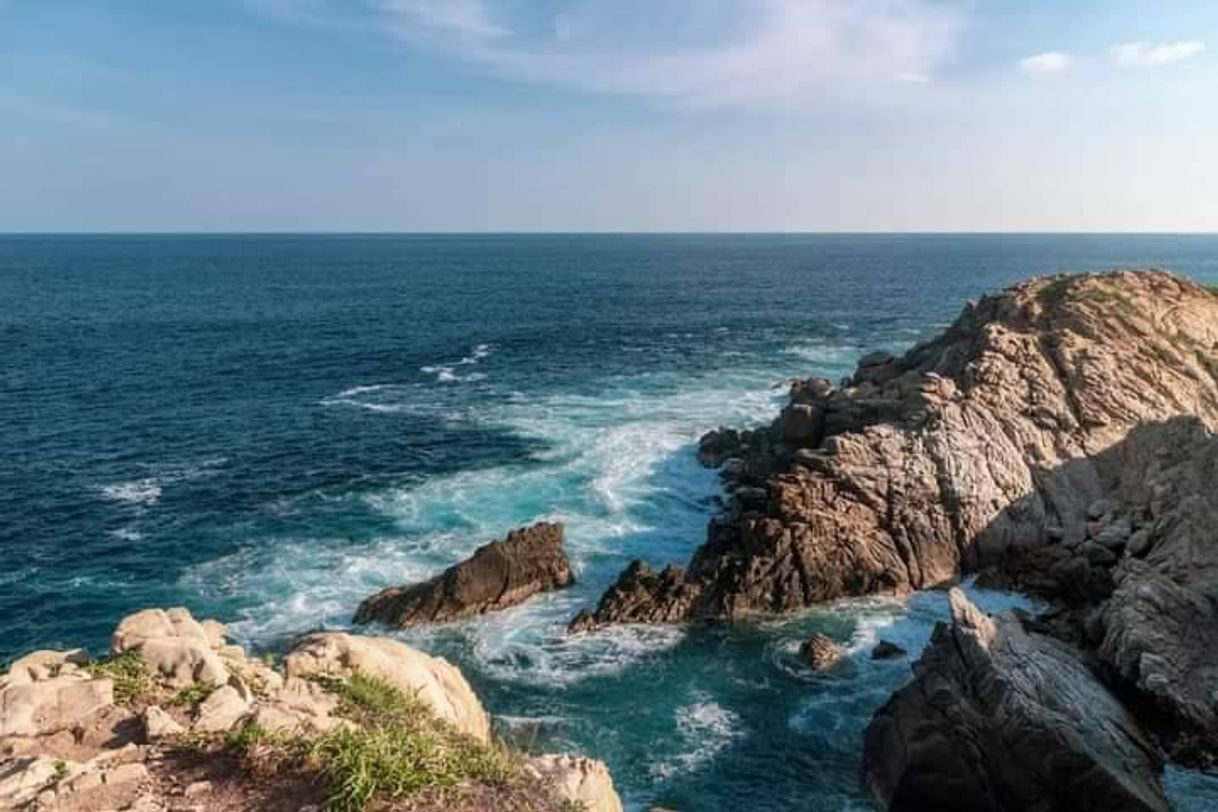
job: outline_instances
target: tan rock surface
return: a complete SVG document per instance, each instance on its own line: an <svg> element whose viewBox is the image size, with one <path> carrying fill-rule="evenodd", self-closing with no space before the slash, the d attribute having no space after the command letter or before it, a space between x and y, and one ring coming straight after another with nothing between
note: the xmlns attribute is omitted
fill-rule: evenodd
<svg viewBox="0 0 1218 812"><path fill-rule="evenodd" d="M490 740L490 718L461 672L446 660L426 654L394 640L337 633L322 633L308 636L285 659L285 670L289 680L306 677L311 674L328 674L346 677L357 671L378 677L429 704L438 717L452 723L457 729L485 742Z"/></svg>

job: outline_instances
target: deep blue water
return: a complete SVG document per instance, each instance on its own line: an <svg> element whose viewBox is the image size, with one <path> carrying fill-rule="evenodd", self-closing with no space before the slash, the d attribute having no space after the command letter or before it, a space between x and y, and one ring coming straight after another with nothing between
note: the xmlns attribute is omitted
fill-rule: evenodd
<svg viewBox="0 0 1218 812"><path fill-rule="evenodd" d="M685 811L870 808L857 787L860 734L874 708L908 676L908 662L873 663L864 655L879 633L917 649L944 611L942 596L854 602L733 629L630 630L566 640L561 627L578 608L591 604L630 558L685 563L716 507L715 478L693 463L693 442L714 425L757 423L775 413L787 378L815 373L839 377L868 349L900 349L937 331L970 298L1035 273L1154 265L1218 283L1218 237L1128 236L262 236L0 237L0 662L33 647L84 645L100 651L121 614L148 605L179 605L229 622L245 643L270 647L317 626L343 626L360 598L378 588L428 575L513 527L546 516L564 520L580 585L491 618L407 635L410 641L459 662L506 733L533 748L578 750L608 760L629 806L659 803ZM793 657L798 640L824 629L863 654L828 677L807 673ZM1176 772L1170 779L1183 808L1212 809L1218 798L1214 779ZM1007 596L980 594L992 609L1012 602Z"/></svg>

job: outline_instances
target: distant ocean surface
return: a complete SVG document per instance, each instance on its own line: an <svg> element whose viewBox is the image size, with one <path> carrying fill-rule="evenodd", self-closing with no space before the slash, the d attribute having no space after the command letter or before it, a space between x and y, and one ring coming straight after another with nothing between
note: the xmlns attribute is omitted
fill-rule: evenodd
<svg viewBox="0 0 1218 812"><path fill-rule="evenodd" d="M562 628L636 556L655 564L686 563L717 507L716 479L693 460L696 437L719 424L754 425L776 414L788 378L813 374L839 378L869 349L901 350L943 328L968 299L1037 273L1160 266L1204 282L1218 282L1218 236L556 236L0 236L0 663L33 647L85 646L101 653L118 617L140 607L178 605L224 620L247 645L274 649L307 629L346 626L358 600L379 588L426 577L514 527L545 517L563 520L579 585L486 619L409 633L406 640L457 661L474 683L503 733L534 750L574 750L607 760L630 808L659 804L685 812L871 809L858 784L861 732L874 709L908 677L909 660L874 663L865 654L881 634L917 652L946 610L943 595L852 602L731 628L623 629L568 640ZM831 634L859 656L831 675L814 675L797 661L796 646L816 629ZM1168 781L1181 809L1218 809L1218 780L1173 770ZM977 593L988 610L1020 602L1011 596Z"/></svg>

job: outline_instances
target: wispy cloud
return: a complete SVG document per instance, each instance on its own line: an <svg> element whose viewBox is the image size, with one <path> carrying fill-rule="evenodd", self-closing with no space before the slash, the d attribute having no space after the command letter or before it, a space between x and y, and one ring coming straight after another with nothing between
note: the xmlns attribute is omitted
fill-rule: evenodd
<svg viewBox="0 0 1218 812"><path fill-rule="evenodd" d="M1067 70L1075 64L1075 58L1069 54L1061 52L1047 52L1026 57L1019 61L1019 68L1026 73L1037 75L1043 75L1059 73Z"/></svg>
<svg viewBox="0 0 1218 812"><path fill-rule="evenodd" d="M1133 42L1114 45L1111 49L1112 56L1116 63L1122 67L1137 68L1155 67L1189 59L1199 55L1206 50L1205 42L1191 40L1185 41L1156 43L1148 42Z"/></svg>
<svg viewBox="0 0 1218 812"><path fill-rule="evenodd" d="M599 93L660 98L699 107L791 101L821 92L840 95L861 87L930 82L953 54L970 0L724 0L714 3L690 0L561 0L553 4L521 3L510 0L361 0L366 19L408 42L502 79L567 87ZM299 0L313 15L325 0ZM353 4L330 6L349 15ZM293 0L257 0L282 6Z"/></svg>

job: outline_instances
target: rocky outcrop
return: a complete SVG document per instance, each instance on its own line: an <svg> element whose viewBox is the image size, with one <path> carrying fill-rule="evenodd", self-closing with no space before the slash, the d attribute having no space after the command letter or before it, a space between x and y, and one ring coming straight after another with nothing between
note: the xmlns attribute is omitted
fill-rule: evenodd
<svg viewBox="0 0 1218 812"><path fill-rule="evenodd" d="M490 721L487 713L460 671L445 659L428 655L395 640L335 633L320 633L305 638L283 661L287 679L303 679L317 674L346 677L358 672L381 678L406 694L427 703L438 717L449 722L460 731L480 741L490 742Z"/></svg>
<svg viewBox="0 0 1218 812"><path fill-rule="evenodd" d="M671 619L734 618L757 612L779 612L846 596L899 593L951 583L960 576L1052 542L1079 544L1088 539L1088 507L1107 494L1092 459L1141 424L1191 414L1208 426L1218 425L1218 298L1205 289L1162 272L1119 273L1035 279L970 305L941 336L900 356L870 355L839 389L820 379L793 385L790 404L770 428L754 432L716 432L703 443L702 459L725 466L731 502L682 576L685 585L668 587L647 614ZM636 619L616 601L603 601L592 619L596 624Z"/></svg>
<svg viewBox="0 0 1218 812"><path fill-rule="evenodd" d="M529 758L526 768L556 791L558 795L574 806L586 812L623 812L623 807L605 763L594 759L551 754Z"/></svg>
<svg viewBox="0 0 1218 812"><path fill-rule="evenodd" d="M574 632L588 631L597 627L603 619L618 623L665 623L678 622L687 617L698 594L698 586L687 579L684 572L678 568L668 567L657 573L640 560L635 560L624 570L615 583L603 596L595 613L583 611L570 622L569 631Z"/></svg>
<svg viewBox="0 0 1218 812"><path fill-rule="evenodd" d="M801 657L817 671L827 671L841 662L844 656L840 646L830 638L822 633L816 633L808 640L801 644L799 651Z"/></svg>
<svg viewBox="0 0 1218 812"><path fill-rule="evenodd" d="M477 549L472 557L452 567L429 581L409 586L388 588L368 598L361 603L355 616L355 623L381 622L391 626L402 627L431 622L445 622L515 606L537 593L566 587L574 581L566 555L562 548L563 529L561 524L543 522L508 533L506 539L489 543Z"/></svg>
<svg viewBox="0 0 1218 812"><path fill-rule="evenodd" d="M308 635L284 660L282 670L228 642L223 624L195 620L186 609L147 610L124 619L114 633L110 657L92 662L84 652L35 652L16 661L0 682L0 808L38 812L89 810L292 810L322 807L324 787L335 782L335 762L325 760L327 752L347 753L354 745L406 748L400 753L384 753L415 771L411 779L416 784L434 764L449 761L435 787L447 786L457 761L475 770L456 793L421 790L409 798L409 807L424 812L474 812L492 807L558 812L577 802L600 812L620 812L621 805L604 764L595 760L557 756L507 758L491 738L489 716L459 671L449 663L392 640L335 633ZM508 778L483 779L477 769L487 770Z"/></svg>
<svg viewBox="0 0 1218 812"><path fill-rule="evenodd" d="M915 681L895 694L876 715L866 733L864 764L865 784L884 808L897 812L932 809L995 812L1032 809L1107 812L1166 812L1169 808L1160 784L1161 767L1155 749L1133 718L1060 641L1026 632L1013 614L988 619L958 590L951 590L952 624L940 624L915 668Z"/></svg>

